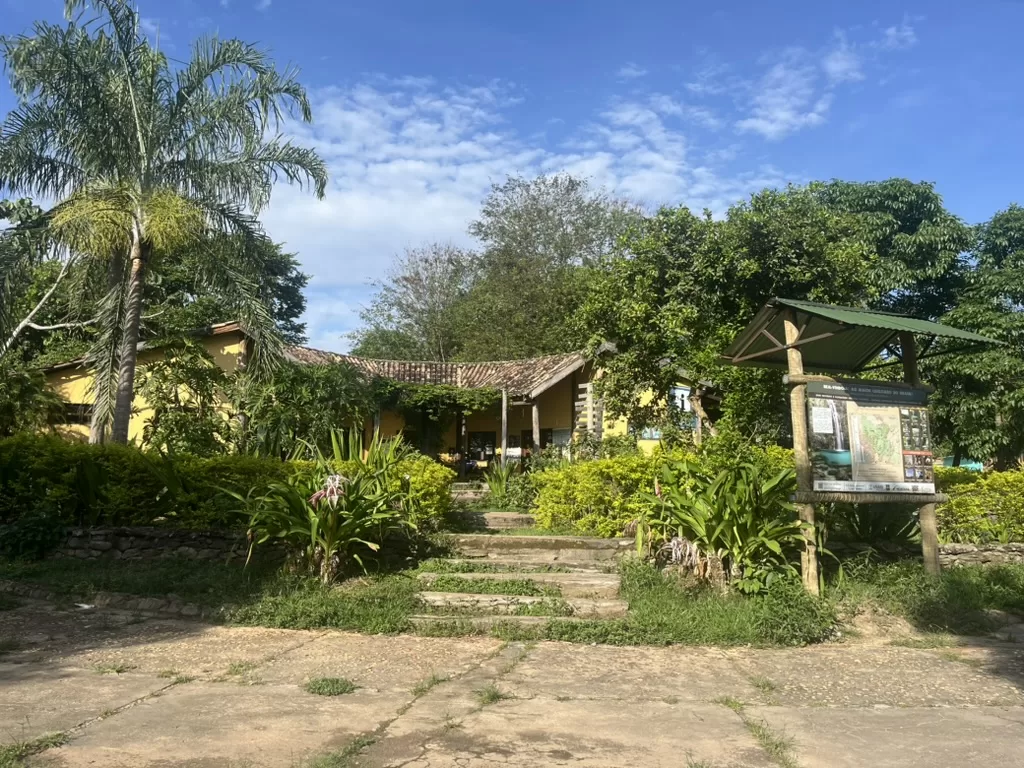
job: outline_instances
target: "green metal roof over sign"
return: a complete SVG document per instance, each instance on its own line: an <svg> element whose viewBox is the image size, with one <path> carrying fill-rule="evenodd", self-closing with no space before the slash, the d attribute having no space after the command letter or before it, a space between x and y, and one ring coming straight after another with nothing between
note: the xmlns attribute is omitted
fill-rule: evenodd
<svg viewBox="0 0 1024 768"><path fill-rule="evenodd" d="M964 342L964 349L987 343L996 344L1001 343L978 334L933 322L895 314L795 300L775 298L768 302L722 355L734 365L787 368L784 317L787 310L794 310L800 334L795 345L801 348L804 369L808 371L853 373L862 370L877 358L901 332L909 332L917 336L954 338Z"/></svg>

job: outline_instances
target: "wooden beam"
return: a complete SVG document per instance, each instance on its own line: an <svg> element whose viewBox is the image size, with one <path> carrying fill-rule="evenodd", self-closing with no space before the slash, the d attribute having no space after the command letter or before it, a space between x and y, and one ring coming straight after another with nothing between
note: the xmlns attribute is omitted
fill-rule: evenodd
<svg viewBox="0 0 1024 768"><path fill-rule="evenodd" d="M936 512L936 505L932 503L926 503L919 508L919 522L921 534L922 555L926 572L937 576L940 572L940 565L938 553L938 536ZM920 386L920 379L916 341L914 335L909 332L901 332L899 336L905 383L915 387Z"/></svg>
<svg viewBox="0 0 1024 768"><path fill-rule="evenodd" d="M812 471L807 442L806 384L794 384L790 392L791 414L798 492L808 492L813 490ZM797 511L803 524L804 548L801 557L801 571L804 588L811 594L819 595L818 559L816 542L815 509L812 503L797 503ZM784 316L788 370L791 377L803 376L802 351L795 345L800 333L795 311L787 310Z"/></svg>
<svg viewBox="0 0 1024 768"><path fill-rule="evenodd" d="M508 443L508 390L502 389L502 402L501 407L502 411L501 440L501 458L500 462L502 467L506 466Z"/></svg>

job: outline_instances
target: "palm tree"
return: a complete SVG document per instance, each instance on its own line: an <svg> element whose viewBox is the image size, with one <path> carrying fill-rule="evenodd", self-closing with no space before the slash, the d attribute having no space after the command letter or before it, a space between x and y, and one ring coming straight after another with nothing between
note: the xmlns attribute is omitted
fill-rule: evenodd
<svg viewBox="0 0 1024 768"><path fill-rule="evenodd" d="M200 247L211 233L228 233L258 245L265 237L255 216L268 204L272 187L279 179L311 188L322 198L327 180L325 165L313 150L297 146L282 137L279 130L285 117L312 120L308 98L292 69L279 73L265 53L242 41L204 38L195 42L189 62L178 69L140 33L138 12L123 0L92 0L99 18L81 23L74 16L86 5L85 0L66 0L67 27L37 23L33 35L2 39L9 75L20 103L0 127L0 187L29 191L37 197L59 200L53 216L79 248L90 248L109 262L109 289L97 324L101 331L91 357L97 373L96 413L107 415L113 398L111 440L126 443L134 391L135 368L143 308L143 289L159 258L189 237ZM250 364L255 368L271 363L280 345L269 309L261 299L255 260L249 263L242 252L235 260L207 259L204 278L239 296L239 317L254 341Z"/></svg>

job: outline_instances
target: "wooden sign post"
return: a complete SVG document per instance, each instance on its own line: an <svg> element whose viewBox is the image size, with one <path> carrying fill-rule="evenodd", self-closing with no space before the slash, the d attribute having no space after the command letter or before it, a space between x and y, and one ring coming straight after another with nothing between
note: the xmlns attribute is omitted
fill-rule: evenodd
<svg viewBox="0 0 1024 768"><path fill-rule="evenodd" d="M929 574L938 575L940 571L940 565L938 555L938 535L936 513L936 504L933 502L925 504L919 508L919 523L921 535L922 554L925 569ZM905 383L915 387L920 387L921 383L918 368L916 342L912 333L905 332L900 334L900 343Z"/></svg>
<svg viewBox="0 0 1024 768"><path fill-rule="evenodd" d="M796 344L800 335L794 311L788 310L784 319L789 374L791 378L790 389L791 418L798 493L810 493L812 489L812 468L808 450L807 431L806 384L793 381L801 379L804 373L801 350ZM819 595L819 568L817 548L817 534L815 524L815 509L813 503L797 502L798 516L804 525L804 550L801 555L801 573L805 590L814 595Z"/></svg>

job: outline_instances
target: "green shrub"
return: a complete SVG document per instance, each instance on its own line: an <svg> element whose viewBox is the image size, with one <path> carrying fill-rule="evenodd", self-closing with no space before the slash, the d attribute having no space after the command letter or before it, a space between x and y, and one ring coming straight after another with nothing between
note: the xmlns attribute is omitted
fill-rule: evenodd
<svg viewBox="0 0 1024 768"><path fill-rule="evenodd" d="M655 477L660 458L640 455L631 455L620 457L570 463L533 474L533 481L538 490L533 513L540 527L553 530L571 530L579 533L609 537L621 535L627 525L643 515L650 509L650 503L643 494L653 490Z"/></svg>
<svg viewBox="0 0 1024 768"><path fill-rule="evenodd" d="M23 434L0 441L0 525L9 524L41 507L62 526L91 525L158 525L191 530L243 528L248 519L227 491L263 493L272 483L284 483L294 474L310 471L315 464L307 461L284 462L273 458L233 455L204 458L185 456L164 457L129 446L77 444L58 437ZM411 522L422 530L438 529L451 504L450 488L456 473L429 458L407 450L389 478L393 491L404 485L403 506ZM341 462L338 471L357 471L359 462Z"/></svg>
<svg viewBox="0 0 1024 768"><path fill-rule="evenodd" d="M780 575L796 576L797 572L790 559L803 538L800 522L796 519L795 508L787 499L795 487L795 472L787 468L772 476L750 463L726 469L714 474L707 473L698 465L685 459L665 461L657 496L649 496L653 508L649 523L655 541L685 543L696 548L696 552L680 552L674 561L705 570L704 564L716 556L722 559L728 581L743 593L763 592Z"/></svg>
<svg viewBox="0 0 1024 768"><path fill-rule="evenodd" d="M977 543L1008 542L1024 542L1024 471L1017 470L1008 472L991 472L980 475L972 482L957 484L946 489L950 501L939 506L937 511L940 535L944 541Z"/></svg>
<svg viewBox="0 0 1024 768"><path fill-rule="evenodd" d="M971 485L981 480L986 476L983 473L966 469L961 467L952 467L936 466L934 469L937 489L940 491L945 491L955 486Z"/></svg>

